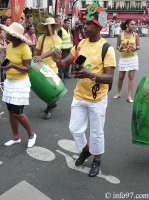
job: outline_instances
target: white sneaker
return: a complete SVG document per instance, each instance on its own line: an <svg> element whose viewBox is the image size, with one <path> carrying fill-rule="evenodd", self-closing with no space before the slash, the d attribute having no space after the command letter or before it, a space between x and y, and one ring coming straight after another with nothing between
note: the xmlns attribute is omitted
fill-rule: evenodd
<svg viewBox="0 0 149 200"><path fill-rule="evenodd" d="M37 136L34 132L34 137L33 138L28 140L28 144L27 147L29 148L33 147L36 141L36 138Z"/></svg>
<svg viewBox="0 0 149 200"><path fill-rule="evenodd" d="M5 143L4 145L7 146L12 146L12 145L17 143L21 143L21 139L17 139L19 140L11 140Z"/></svg>

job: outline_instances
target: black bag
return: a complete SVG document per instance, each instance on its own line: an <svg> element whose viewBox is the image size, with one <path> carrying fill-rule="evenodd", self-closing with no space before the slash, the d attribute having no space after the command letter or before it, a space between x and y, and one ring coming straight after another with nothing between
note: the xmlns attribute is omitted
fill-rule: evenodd
<svg viewBox="0 0 149 200"><path fill-rule="evenodd" d="M107 42L105 43L104 44L102 48L102 63L104 63L104 59L109 47L112 46ZM109 85L109 88L108 93L112 88L112 83L109 83L111 84L107 84Z"/></svg>

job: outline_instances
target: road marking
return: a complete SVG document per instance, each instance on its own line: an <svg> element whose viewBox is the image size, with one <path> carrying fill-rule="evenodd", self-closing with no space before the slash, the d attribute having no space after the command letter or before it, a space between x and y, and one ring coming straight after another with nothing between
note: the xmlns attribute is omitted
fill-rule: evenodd
<svg viewBox="0 0 149 200"><path fill-rule="evenodd" d="M16 185L12 188L0 196L0 200L51 200L51 199L41 192L34 187L32 185L25 181L21 181L20 183Z"/></svg>
<svg viewBox="0 0 149 200"><path fill-rule="evenodd" d="M0 117L5 113L3 112L1 112L0 115Z"/></svg>
<svg viewBox="0 0 149 200"><path fill-rule="evenodd" d="M51 161L55 159L55 154L51 151L42 147L35 146L31 148L27 148L27 150L26 150L29 155L34 158L41 161Z"/></svg>
<svg viewBox="0 0 149 200"><path fill-rule="evenodd" d="M4 162L0 161L0 165L1 164Z"/></svg>
<svg viewBox="0 0 149 200"><path fill-rule="evenodd" d="M77 153L78 153L77 149L76 148L75 142L71 140L63 139L61 140L60 141L59 139L58 144L61 148L66 150L70 152Z"/></svg>
<svg viewBox="0 0 149 200"><path fill-rule="evenodd" d="M68 155L64 153L59 150L56 150L56 151L65 157L66 161L67 164L69 168L85 173L89 174L88 173L90 169L90 168L83 166L77 166L76 168L75 163L75 162L73 158L72 158ZM120 182L121 181L117 178L113 176L109 175L105 175L101 173L101 170L100 173L96 176L102 178L113 184L119 184Z"/></svg>

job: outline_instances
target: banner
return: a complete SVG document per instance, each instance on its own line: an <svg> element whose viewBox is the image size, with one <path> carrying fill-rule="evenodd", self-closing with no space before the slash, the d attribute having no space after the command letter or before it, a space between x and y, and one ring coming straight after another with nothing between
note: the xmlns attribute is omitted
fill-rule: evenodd
<svg viewBox="0 0 149 200"><path fill-rule="evenodd" d="M68 15L69 8L69 4L70 0L66 0L64 13L66 14L64 15Z"/></svg>
<svg viewBox="0 0 149 200"><path fill-rule="evenodd" d="M80 1L78 0L79 1L76 0L73 5L72 12L72 17L75 16L77 18L79 18L80 9L81 5L80 7Z"/></svg>
<svg viewBox="0 0 149 200"><path fill-rule="evenodd" d="M58 15L59 13L58 0L56 0L55 3L55 15Z"/></svg>
<svg viewBox="0 0 149 200"><path fill-rule="evenodd" d="M21 15L24 9L25 1L26 0L11 0L11 6L12 20L14 22L19 22Z"/></svg>

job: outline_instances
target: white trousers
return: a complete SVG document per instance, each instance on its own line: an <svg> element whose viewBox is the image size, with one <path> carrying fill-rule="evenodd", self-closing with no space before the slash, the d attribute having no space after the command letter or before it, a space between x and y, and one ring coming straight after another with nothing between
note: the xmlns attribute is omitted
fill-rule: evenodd
<svg viewBox="0 0 149 200"><path fill-rule="evenodd" d="M105 117L107 105L107 97L105 97L102 101L98 102L88 102L80 100L73 98L73 100L71 106L71 116L69 126L70 131L73 135L76 146L79 152L82 152L82 149L86 146L87 142L85 132L88 126L88 120L90 124L90 132L89 145L89 149L90 153L94 155L98 155L104 153L104 129Z"/></svg>

